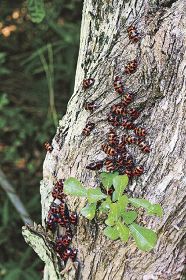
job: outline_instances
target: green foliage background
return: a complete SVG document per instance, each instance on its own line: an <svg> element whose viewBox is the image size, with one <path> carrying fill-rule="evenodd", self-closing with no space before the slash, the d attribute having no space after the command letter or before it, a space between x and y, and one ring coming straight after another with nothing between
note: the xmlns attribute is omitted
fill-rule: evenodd
<svg viewBox="0 0 186 280"><path fill-rule="evenodd" d="M32 22L28 14L26 1L16 0L2 0L0 4L0 22L4 27L15 25L17 29L6 37L0 32L0 157L1 167L26 207L33 220L40 223L40 204L39 183L42 177L42 165L45 155L43 148L43 143L52 139L56 129L56 119L60 119L64 115L67 103L73 90L75 72L79 43L79 35L82 7L82 0L51 0L45 1L45 18L38 24ZM25 243L21 234L22 221L5 194L0 188L0 271L0 280L36 280L42 278L43 265L33 251ZM12 14L16 9L21 12L17 19L13 18ZM53 93L55 98L55 108L51 102Z"/></svg>

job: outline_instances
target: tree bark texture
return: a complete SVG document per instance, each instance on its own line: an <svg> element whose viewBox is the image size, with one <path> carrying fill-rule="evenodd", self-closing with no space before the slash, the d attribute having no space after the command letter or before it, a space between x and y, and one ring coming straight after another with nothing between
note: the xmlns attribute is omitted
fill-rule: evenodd
<svg viewBox="0 0 186 280"><path fill-rule="evenodd" d="M172 280L181 279L184 268L185 247L183 242L184 234L185 218L186 152L185 138L186 134L185 66L186 62L185 52L186 6L183 0L131 0L127 1L115 0L88 0L84 2L80 42L80 48L75 83L74 93L69 102L66 114L60 122L55 136L52 143L54 150L47 154L44 164L43 179L41 185L42 221L43 225L52 200L51 191L56 179L75 177L79 179L88 187L95 187L98 183L98 173L94 171L89 171L85 168L88 163L105 158L105 154L101 149L101 145L105 142L109 127L107 120L107 115L112 104L120 102L120 97L113 91L113 80L116 75L123 76L125 87L136 93L135 99L132 106L144 108L137 122L138 125L146 127L148 131L147 138L151 147L151 152L147 155L142 154L137 148L130 148L137 161L145 167L145 174L137 179L133 179L129 189L133 196L146 198L155 203L160 203L164 210L163 218L148 218L144 215L141 216L141 223L157 231L159 237L158 242L154 250L148 253L144 253L137 249L133 241L124 244L119 241L108 241L103 235L103 225L99 222L89 222L80 216L76 234L73 239L73 244L79 251L78 255L80 271L77 276L74 269L60 277L54 253L48 244L45 233L24 228L23 233L26 239L46 263L44 280L67 279L98 280L166 280ZM135 44L129 42L127 27L132 24L136 26L141 36L140 42ZM137 58L139 64L136 73L127 76L123 74L124 66L129 61ZM68 197L68 209L79 211L85 204L85 200ZM95 101L99 104L99 108L91 114L83 109L84 101ZM97 126L88 137L84 137L80 134L88 121L94 122ZM82 79L90 77L95 79L94 85L86 91L82 90ZM118 135L123 133L121 129L117 129Z"/></svg>

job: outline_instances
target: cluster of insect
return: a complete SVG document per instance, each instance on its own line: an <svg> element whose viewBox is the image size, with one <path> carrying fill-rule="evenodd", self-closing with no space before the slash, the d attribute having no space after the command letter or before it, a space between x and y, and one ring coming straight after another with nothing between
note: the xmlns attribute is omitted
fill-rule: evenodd
<svg viewBox="0 0 186 280"><path fill-rule="evenodd" d="M86 168L92 170L99 170L105 166L105 167L108 172L119 171L119 174L126 174L130 177L136 176L140 176L144 172L144 168L140 165L136 165L132 156L127 150L127 146L132 144L137 145L142 152L146 153L150 153L150 147L145 140L146 132L145 128L137 126L135 123L136 119L140 116L141 111L129 106L133 102L134 98L134 94L132 92L128 92L125 88L121 77L116 76L114 80L113 85L115 92L121 96L121 101L118 103L111 106L110 111L107 118L109 124L112 126L109 131L107 135L107 142L102 145L101 148L105 153L107 155L105 159L100 161L90 163ZM137 69L138 64L136 58L135 60L130 61L125 65L124 70L124 74L133 74ZM134 26L130 26L128 29L128 35L130 40L134 43L138 42L140 38L139 34ZM96 124L88 122L82 132L83 135L88 136L94 128ZM84 108L92 113L92 112L98 108L96 102L84 103ZM83 87L85 91L95 83L93 78L83 79ZM123 136L118 137L116 130L117 126L125 129L127 134L128 131L132 131L132 135L126 134L121 135Z"/></svg>
<svg viewBox="0 0 186 280"><path fill-rule="evenodd" d="M127 150L127 145L135 144L145 153L150 153L150 146L145 141L146 131L144 128L136 126L135 121L140 116L140 111L134 108L130 108L128 107L134 99L134 94L126 91L123 85L122 78L116 75L113 85L115 92L121 95L121 102L117 104L112 105L108 118L108 123L112 126L109 131L107 137L107 142L100 147L107 155L104 160L90 163L86 168L92 170L99 170L105 166L108 172L119 171L120 174L126 174L129 176L140 176L144 171L144 167L137 165L135 166L132 156ZM69 258L73 261L76 261L77 249L69 248L73 235L72 231L73 227L77 225L77 214L74 212L69 212L66 202L66 196L63 191L63 186L64 180L60 179L55 185L52 192L53 200L50 206L47 219L47 228L55 233L60 226L64 231L64 235L57 235L55 242L54 248L58 255L65 264ZM139 42L140 38L138 31L134 26L130 26L127 31L128 32L129 40L133 43ZM126 64L124 68L124 74L133 74L137 69L138 63L136 59L134 59ZM95 123L88 122L82 132L82 136L89 136L91 132L95 127ZM94 102L87 102L84 104L84 108L91 113L97 109L98 105ZM95 81L93 78L83 79L83 89L86 90L93 86ZM124 134L119 138L115 130L117 127L121 127L127 130L133 131L133 135ZM53 149L52 145L47 142L45 145L46 150L51 153Z"/></svg>
<svg viewBox="0 0 186 280"><path fill-rule="evenodd" d="M74 263L75 259L76 261L77 249L70 248L69 246L72 240L73 235L72 232L73 228L71 228L77 226L77 214L74 212L69 212L66 202L65 203L66 196L63 191L64 181L65 180L60 179L55 185L52 191L53 202L51 203L46 223L47 225L47 229L49 229L53 232L55 232L59 226L63 229L64 234L62 235L58 235L54 243L54 249L57 253L61 260L65 262L70 258Z"/></svg>

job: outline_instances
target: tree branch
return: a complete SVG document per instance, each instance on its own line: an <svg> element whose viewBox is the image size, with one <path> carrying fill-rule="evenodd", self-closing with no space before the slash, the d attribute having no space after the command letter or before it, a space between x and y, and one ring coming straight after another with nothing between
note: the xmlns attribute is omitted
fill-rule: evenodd
<svg viewBox="0 0 186 280"><path fill-rule="evenodd" d="M3 190L5 191L9 198L12 203L16 209L24 223L27 224L32 225L33 223L33 222L30 217L22 202L16 193L13 187L9 182L6 177L3 171L0 168L0 184Z"/></svg>

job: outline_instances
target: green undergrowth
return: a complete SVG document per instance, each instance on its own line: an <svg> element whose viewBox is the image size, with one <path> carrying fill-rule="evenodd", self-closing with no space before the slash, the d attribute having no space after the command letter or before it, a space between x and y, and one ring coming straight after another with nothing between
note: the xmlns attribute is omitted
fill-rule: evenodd
<svg viewBox="0 0 186 280"><path fill-rule="evenodd" d="M41 211L39 185L42 178L42 165L46 153L43 147L44 142L49 141L54 137L56 130L56 119L60 119L65 113L67 103L73 91L75 70L79 45L79 36L82 8L82 0L50 0L44 1L28 0L1 0L0 5L1 10L0 17L0 77L1 81L0 92L0 165L7 178L19 196L32 219L39 224L41 219ZM19 215L12 205L4 191L0 187L0 280L42 280L44 264L24 240L21 231L23 224ZM2 30L8 30L8 26L14 26L14 30L5 36Z"/></svg>
<svg viewBox="0 0 186 280"><path fill-rule="evenodd" d="M101 187L92 188L85 188L80 181L75 178L70 178L65 181L64 186L64 194L80 197L84 197L87 199L87 203L85 207L81 209L81 215L90 220L95 219L101 219L105 216L104 222L105 226L103 233L106 237L112 240L120 239L120 241L126 243L131 236L135 241L138 248L143 251L150 251L155 247L157 240L157 236L156 232L141 225L139 225L137 221L139 208L143 208L146 212L147 215L152 215L162 217L163 211L159 204L151 204L148 200L141 198L133 198L128 196L125 192L125 190L128 184L128 175L120 175L116 172L112 173L104 173L106 172L100 174Z"/></svg>

